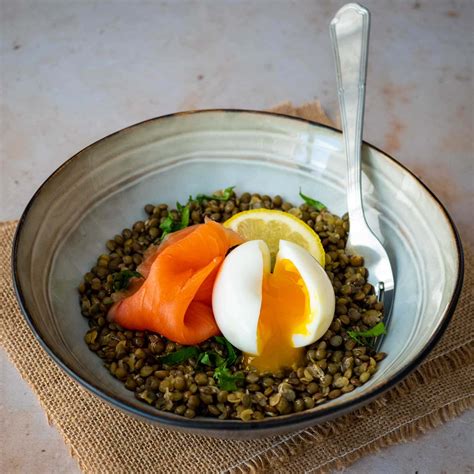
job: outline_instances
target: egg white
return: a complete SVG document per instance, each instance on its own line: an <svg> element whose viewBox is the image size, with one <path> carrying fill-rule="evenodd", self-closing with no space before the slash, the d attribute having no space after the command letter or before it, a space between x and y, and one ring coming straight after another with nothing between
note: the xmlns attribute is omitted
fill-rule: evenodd
<svg viewBox="0 0 474 474"><path fill-rule="evenodd" d="M271 260L269 248L262 240L251 240L233 249L223 262L213 288L212 302L214 315L219 328L226 338L236 347L249 354L257 354L257 328L262 302L262 282L264 274L269 273L271 268Z"/></svg>

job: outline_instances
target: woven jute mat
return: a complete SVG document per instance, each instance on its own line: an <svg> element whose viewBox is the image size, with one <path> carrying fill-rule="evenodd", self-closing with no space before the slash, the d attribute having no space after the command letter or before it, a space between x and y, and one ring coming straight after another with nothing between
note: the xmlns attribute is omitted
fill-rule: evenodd
<svg viewBox="0 0 474 474"><path fill-rule="evenodd" d="M172 432L141 422L110 407L84 390L61 371L49 358L34 338L21 314L15 298L11 280L10 253L16 222L0 223L0 342L10 359L38 397L49 420L60 432L83 471L87 473L132 473L171 472L194 473L235 472L327 472L333 469L345 467L365 455L392 444L408 440L458 415L474 405L474 323L473 306L474 262L472 250L466 249L466 270L464 288L455 314L444 336L423 364L400 384L369 405L339 419L289 435L250 441L224 441ZM297 109L288 104L284 104L275 111L331 123L317 102Z"/></svg>

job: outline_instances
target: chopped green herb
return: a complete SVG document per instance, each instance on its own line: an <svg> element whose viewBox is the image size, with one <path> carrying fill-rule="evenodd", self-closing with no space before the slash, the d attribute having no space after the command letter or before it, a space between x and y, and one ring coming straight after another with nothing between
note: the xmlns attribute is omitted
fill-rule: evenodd
<svg viewBox="0 0 474 474"><path fill-rule="evenodd" d="M385 326L383 322L380 322L370 329L366 331L347 331L347 335L353 339L361 345L367 342L363 340L367 338L372 338L380 336L386 334L386 330Z"/></svg>
<svg viewBox="0 0 474 474"><path fill-rule="evenodd" d="M348 334L351 333L357 336L364 337L376 337L386 333L386 329L384 323L380 322L370 329L366 331L348 331Z"/></svg>
<svg viewBox="0 0 474 474"><path fill-rule="evenodd" d="M189 200L192 201L196 201L200 203L205 200L227 201L231 198L233 190L236 186L232 186L227 188L226 188L220 193L213 193L211 196L203 194L199 194L195 197L197 198L192 198L192 196L190 196Z"/></svg>
<svg viewBox="0 0 474 474"><path fill-rule="evenodd" d="M302 199L310 206L314 208L315 210L320 211L326 209L326 206L322 203L321 202L303 194L300 187L300 191L299 194Z"/></svg>
<svg viewBox="0 0 474 474"><path fill-rule="evenodd" d="M228 187L223 190L222 195L216 197L216 194L213 194L213 197L216 199L223 201L228 201L231 197L235 186L230 186L232 187Z"/></svg>
<svg viewBox="0 0 474 474"><path fill-rule="evenodd" d="M162 239L168 234L178 229L175 229L175 224L176 224L170 216L167 216L164 221L160 224L160 229L164 230L163 231L162 235Z"/></svg>
<svg viewBox="0 0 474 474"><path fill-rule="evenodd" d="M186 206L182 209L181 214L181 229L186 228L189 224L190 215L190 211L189 206Z"/></svg>
<svg viewBox="0 0 474 474"><path fill-rule="evenodd" d="M172 352L163 356L158 357L158 359L161 363L169 365L175 365L184 362L190 358L199 356L199 349L193 346L189 346L178 350L179 351Z"/></svg>
<svg viewBox="0 0 474 474"><path fill-rule="evenodd" d="M177 201L176 204L176 210L177 208L178 212L182 212L187 205L186 203L186 205L182 205L181 203Z"/></svg>
<svg viewBox="0 0 474 474"><path fill-rule="evenodd" d="M226 362L227 366L230 366L234 364L238 357L238 354L235 348L225 337L221 336L216 336L214 339L219 343L223 345L225 345L227 352L227 357Z"/></svg>
<svg viewBox="0 0 474 474"><path fill-rule="evenodd" d="M170 233L186 228L189 224L190 214L190 210L188 205L184 206L177 202L176 204L178 212L182 213L181 214L181 222L176 222L168 215L160 225L160 227L163 231L161 238L162 240Z"/></svg>
<svg viewBox="0 0 474 474"><path fill-rule="evenodd" d="M221 336L215 336L215 341L225 346L227 353L227 357L224 357L218 353L214 351L206 351L201 353L198 358L198 363L199 363L213 367L229 367L234 364L238 357L238 354L236 350L228 340Z"/></svg>
<svg viewBox="0 0 474 474"><path fill-rule="evenodd" d="M217 353L213 351L207 351L202 353L201 353L198 358L198 363L212 367L219 367L225 365L226 360L220 355Z"/></svg>
<svg viewBox="0 0 474 474"><path fill-rule="evenodd" d="M232 374L230 370L226 366L216 368L214 372L214 377L217 381L220 389L228 391L233 391L239 388L237 384L241 384L244 380L244 375L241 373Z"/></svg>
<svg viewBox="0 0 474 474"><path fill-rule="evenodd" d="M217 381L219 386L222 390L237 390L236 382L244 379L242 374L233 375L229 369L230 366L234 364L238 357L238 353L234 346L226 339L221 336L215 336L215 341L225 346L226 347L227 355L225 358L221 355L214 351L206 351L199 354L197 360L198 363L215 368L214 377Z"/></svg>
<svg viewBox="0 0 474 474"><path fill-rule="evenodd" d="M127 289L130 283L130 278L144 278L140 273L136 271L127 270L123 270L114 275L113 284L114 291L118 291L122 290Z"/></svg>

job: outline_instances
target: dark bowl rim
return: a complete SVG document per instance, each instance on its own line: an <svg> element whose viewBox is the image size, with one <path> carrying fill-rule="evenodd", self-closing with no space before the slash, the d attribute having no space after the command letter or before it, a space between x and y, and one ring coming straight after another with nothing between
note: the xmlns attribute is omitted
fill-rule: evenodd
<svg viewBox="0 0 474 474"><path fill-rule="evenodd" d="M110 134L85 147L63 163L41 184L28 203L19 220L14 236L11 262L14 288L19 305L29 327L44 350L72 379L101 399L118 408L134 416L163 425L212 435L212 431L237 432L260 430L264 436L265 431L281 427L289 428L294 425L303 424L307 425L311 421L318 422L338 413L342 414L369 402L400 382L424 360L434 347L446 329L454 313L461 292L464 275L464 255L461 240L457 229L448 211L438 198L421 179L400 162L379 148L365 141L363 144L379 152L414 178L426 191L444 215L450 226L456 245L458 261L458 273L455 287L450 301L438 326L430 339L414 359L392 377L380 383L368 392L353 400L342 402L335 406L324 408L324 404L315 412L305 411L284 416L249 422L238 420L221 420L201 418L189 419L168 414L159 410L154 414L136 408L110 394L76 374L43 339L31 316L26 303L19 280L17 262L20 237L30 209L46 184L63 170L71 162L77 159L86 150L122 132L156 121L194 114L221 113L242 113L273 116L301 122L341 134L341 130L331 126L302 118L274 112L242 109L204 109L178 112L151 118L131 125Z"/></svg>

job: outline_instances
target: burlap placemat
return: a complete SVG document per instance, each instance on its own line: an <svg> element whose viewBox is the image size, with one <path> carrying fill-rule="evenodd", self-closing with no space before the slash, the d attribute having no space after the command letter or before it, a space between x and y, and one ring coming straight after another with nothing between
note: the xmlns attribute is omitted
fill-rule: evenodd
<svg viewBox="0 0 474 474"><path fill-rule="evenodd" d="M61 371L48 357L34 338L19 310L11 283L10 254L16 222L0 223L0 342L12 362L37 395L49 420L60 432L83 471L89 473L211 472L324 472L347 466L364 455L395 443L409 440L474 406L474 324L473 309L474 259L471 250L466 248L466 271L464 288L455 314L444 336L426 361L399 385L366 407L336 420L294 434L251 441L225 441L177 433L158 428L132 418L110 407L84 390ZM313 103L296 110L288 104L284 104L276 111L330 123L318 103Z"/></svg>

